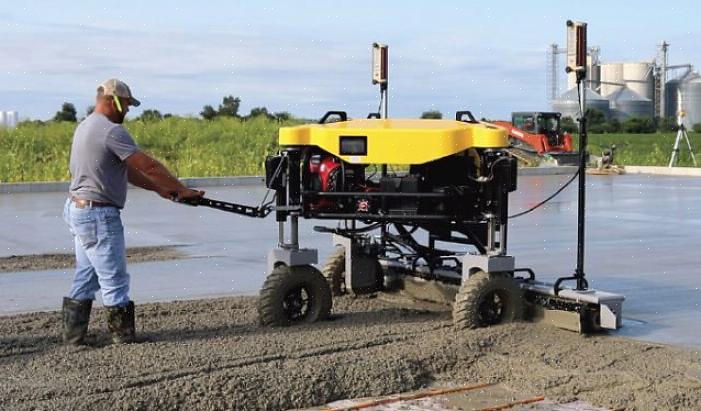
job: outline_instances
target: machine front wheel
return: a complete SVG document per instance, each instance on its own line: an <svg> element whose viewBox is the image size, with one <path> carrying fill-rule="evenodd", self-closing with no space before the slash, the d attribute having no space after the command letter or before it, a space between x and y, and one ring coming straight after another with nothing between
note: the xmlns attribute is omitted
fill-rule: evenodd
<svg viewBox="0 0 701 411"><path fill-rule="evenodd" d="M330 313L332 305L332 298L329 286L324 278L318 270L311 265L291 266L280 265L273 270L264 283L260 295L258 304L259 324L267 326L285 326L303 323L310 323L326 319Z"/></svg>
<svg viewBox="0 0 701 411"><path fill-rule="evenodd" d="M346 294L345 281L345 247L337 246L328 258L322 270L322 273L329 285L333 296L340 296Z"/></svg>
<svg viewBox="0 0 701 411"><path fill-rule="evenodd" d="M470 276L461 287L456 296L453 308L453 321L456 329L471 329L515 321L523 317L524 304L522 291L513 278L506 273L487 273L480 271Z"/></svg>

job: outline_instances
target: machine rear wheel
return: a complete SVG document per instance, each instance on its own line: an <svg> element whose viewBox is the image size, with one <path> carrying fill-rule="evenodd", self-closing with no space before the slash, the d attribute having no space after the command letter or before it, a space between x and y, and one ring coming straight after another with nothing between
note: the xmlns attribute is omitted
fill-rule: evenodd
<svg viewBox="0 0 701 411"><path fill-rule="evenodd" d="M345 286L345 247L340 246L335 248L327 260L322 270L322 274L325 278L329 285L333 296L340 296L347 293Z"/></svg>
<svg viewBox="0 0 701 411"><path fill-rule="evenodd" d="M282 265L275 268L266 280L261 290L258 304L259 324L269 326L285 326L302 323L310 323L325 319L329 316L332 305L332 298L329 286L319 271L311 265L297 266L288 266Z"/></svg>
<svg viewBox="0 0 701 411"><path fill-rule="evenodd" d="M453 309L453 321L456 329L471 329L515 321L523 317L524 304L522 291L511 276L503 273L487 273L480 271L470 276L457 293Z"/></svg>

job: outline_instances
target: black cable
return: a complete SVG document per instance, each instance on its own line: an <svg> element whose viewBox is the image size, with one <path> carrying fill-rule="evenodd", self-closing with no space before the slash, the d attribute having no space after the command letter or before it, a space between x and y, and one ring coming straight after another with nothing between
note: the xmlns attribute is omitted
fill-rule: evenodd
<svg viewBox="0 0 701 411"><path fill-rule="evenodd" d="M531 212L540 207L555 197L571 184L579 174L579 169L566 183L550 196L544 200L529 209L519 213L510 216L507 218L511 219L519 217Z"/></svg>
<svg viewBox="0 0 701 411"><path fill-rule="evenodd" d="M270 181L275 181L279 175L282 169L283 162L285 161L285 157L281 157L281 159L274 172L271 178L270 177ZM272 199L269 203L265 203L269 194L272 190L268 189L266 192L264 197L261 203L259 208L261 208L265 207L269 205L274 201L275 201L276 196L277 192L273 197L273 201Z"/></svg>
<svg viewBox="0 0 701 411"><path fill-rule="evenodd" d="M572 183L579 174L580 170L578 169L576 173L561 187L550 196L544 200L529 209L519 213L510 216L507 218L511 219L519 217L531 212L540 207L555 197L559 194ZM579 104L580 102L580 117L583 118L586 114L581 104L581 92L580 87L577 87L578 99ZM582 149L580 146L580 157ZM580 159L581 162L581 156Z"/></svg>
<svg viewBox="0 0 701 411"><path fill-rule="evenodd" d="M259 208L261 208L269 204L270 203L266 203L266 201L270 192L272 191L271 189L267 189L265 195L261 201ZM272 199L271 202L274 201L276 193L273 197L273 201Z"/></svg>

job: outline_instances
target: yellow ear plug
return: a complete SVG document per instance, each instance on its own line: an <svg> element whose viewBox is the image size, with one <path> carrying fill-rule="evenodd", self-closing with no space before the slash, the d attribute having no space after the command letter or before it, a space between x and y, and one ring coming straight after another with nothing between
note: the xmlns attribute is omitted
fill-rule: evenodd
<svg viewBox="0 0 701 411"><path fill-rule="evenodd" d="M123 111L121 105L121 104L118 97L117 96L113 96L113 98L115 102L117 109L120 113Z"/></svg>

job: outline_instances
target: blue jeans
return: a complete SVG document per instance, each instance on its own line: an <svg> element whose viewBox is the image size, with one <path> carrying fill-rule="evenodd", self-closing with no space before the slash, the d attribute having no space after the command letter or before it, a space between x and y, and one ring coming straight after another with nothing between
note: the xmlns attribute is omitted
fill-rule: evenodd
<svg viewBox="0 0 701 411"><path fill-rule="evenodd" d="M129 301L129 275L126 270L126 258L124 234L119 208L110 206L77 208L75 203L69 199L65 202L63 217L74 237L76 264L75 276L68 297L77 300L94 300L96 291L101 291L104 306L126 306Z"/></svg>

